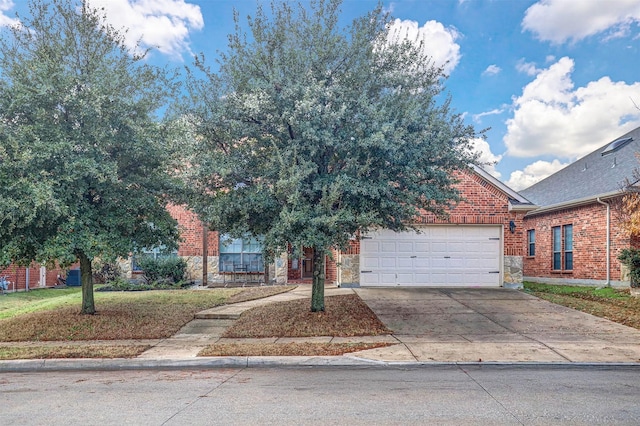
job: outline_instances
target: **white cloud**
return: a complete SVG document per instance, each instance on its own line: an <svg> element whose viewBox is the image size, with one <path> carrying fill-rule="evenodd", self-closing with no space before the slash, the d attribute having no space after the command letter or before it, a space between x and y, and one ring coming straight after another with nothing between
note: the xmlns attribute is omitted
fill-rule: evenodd
<svg viewBox="0 0 640 426"><path fill-rule="evenodd" d="M10 10L14 7L14 2L11 0L0 0L0 26L8 26L17 25L20 23L17 19L7 16L5 13Z"/></svg>
<svg viewBox="0 0 640 426"><path fill-rule="evenodd" d="M477 114L472 115L474 121L476 122L480 122L482 118L482 117L487 116L494 115L498 115L504 112L504 111L503 107L499 109L495 109Z"/></svg>
<svg viewBox="0 0 640 426"><path fill-rule="evenodd" d="M640 0L620 0L603 2L593 0L589 1L579 0L541 0L527 9L522 24L523 29L533 32L538 39L558 44L568 41L575 42L596 34L603 34L605 39L620 37L627 35L631 23L640 21Z"/></svg>
<svg viewBox="0 0 640 426"><path fill-rule="evenodd" d="M525 167L524 170L518 170L511 173L509 180L505 182L509 187L517 191L524 189L547 177L568 165L570 163L562 163L557 159L552 162L539 160Z"/></svg>
<svg viewBox="0 0 640 426"><path fill-rule="evenodd" d="M541 69L537 68L535 63L531 62L526 62L523 57L517 61L516 66L516 70L519 72L526 74L530 76L533 76L537 74L541 71Z"/></svg>
<svg viewBox="0 0 640 426"><path fill-rule="evenodd" d="M489 144L486 140L479 138L474 138L472 142L474 150L480 154L478 160L481 165L483 169L492 175L497 178L501 178L501 173L496 170L496 166L498 162L502 159L502 155L496 155L491 152L491 148Z"/></svg>
<svg viewBox="0 0 640 426"><path fill-rule="evenodd" d="M503 139L506 146L508 155L518 157L531 157L546 155L572 160L576 159L591 152L616 135L622 134L640 126L640 113L631 100L640 100L640 83L628 84L624 82L613 82L610 78L605 76L582 87L575 88L571 76L574 65L573 59L563 57L550 67L539 72L536 78L523 89L522 96L513 99L514 116L506 122L507 132Z"/></svg>
<svg viewBox="0 0 640 426"><path fill-rule="evenodd" d="M501 68L498 66L494 64L491 65L490 65L483 71L483 75L496 75L500 73L501 72Z"/></svg>
<svg viewBox="0 0 640 426"><path fill-rule="evenodd" d="M389 40L392 41L405 38L417 44L422 44L424 53L432 58L436 66L443 66L445 73L449 74L457 65L460 59L460 46L455 42L460 36L456 29L452 27L447 28L439 22L432 20L426 22L421 28L417 21L395 19L390 27L389 36Z"/></svg>
<svg viewBox="0 0 640 426"><path fill-rule="evenodd" d="M124 28L128 29L126 36L127 45L133 49L139 40L143 46L157 48L160 52L175 58L181 58L183 53L191 53L189 46L189 32L204 28L203 17L199 6L188 3L184 0L90 0L91 7L105 8L108 22L118 29Z"/></svg>

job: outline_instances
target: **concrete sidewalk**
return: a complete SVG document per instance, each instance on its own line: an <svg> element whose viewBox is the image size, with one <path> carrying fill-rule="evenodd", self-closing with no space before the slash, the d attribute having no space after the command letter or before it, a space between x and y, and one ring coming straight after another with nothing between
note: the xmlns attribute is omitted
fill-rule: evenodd
<svg viewBox="0 0 640 426"><path fill-rule="evenodd" d="M0 361L0 371L75 369L189 368L292 365L410 365L452 363L519 363L574 364L595 363L640 365L640 331L619 324L547 302L517 290L468 288L451 289L413 288L371 288L349 289L330 287L325 288L325 296L357 293L371 308L385 325L394 331L392 335L342 338L332 336L305 338L231 339L221 337L224 332L243 311L265 304L310 297L311 286L300 286L292 291L262 299L214 308L199 313L174 336L163 340L94 342L90 344L145 344L153 347L134 359ZM199 351L212 343L259 343L310 342L386 342L393 346L330 357L196 357ZM70 342L55 342L66 345ZM76 342L83 345L91 342Z"/></svg>

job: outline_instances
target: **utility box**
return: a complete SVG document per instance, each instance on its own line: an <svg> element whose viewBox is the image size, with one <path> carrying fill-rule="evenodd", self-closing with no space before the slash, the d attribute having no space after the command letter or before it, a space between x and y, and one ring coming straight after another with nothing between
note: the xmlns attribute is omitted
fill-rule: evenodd
<svg viewBox="0 0 640 426"><path fill-rule="evenodd" d="M80 270L78 269L72 269L67 273L66 284L68 286L80 286L81 284L81 279Z"/></svg>

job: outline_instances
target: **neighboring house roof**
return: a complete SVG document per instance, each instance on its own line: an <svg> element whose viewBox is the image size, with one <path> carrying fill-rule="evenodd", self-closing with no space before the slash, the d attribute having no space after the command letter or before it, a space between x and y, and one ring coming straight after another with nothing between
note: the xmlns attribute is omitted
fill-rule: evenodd
<svg viewBox="0 0 640 426"><path fill-rule="evenodd" d="M636 156L640 151L640 127L608 142L598 149L530 187L519 192L525 197L542 208L533 213L564 207L570 205L591 202L598 199L610 197L620 194L622 186L626 179L632 179L633 171L640 166L640 162Z"/></svg>

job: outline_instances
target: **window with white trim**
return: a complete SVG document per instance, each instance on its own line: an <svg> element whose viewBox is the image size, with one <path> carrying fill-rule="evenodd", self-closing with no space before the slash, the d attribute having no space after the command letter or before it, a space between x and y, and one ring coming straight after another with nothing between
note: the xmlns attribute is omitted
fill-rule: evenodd
<svg viewBox="0 0 640 426"><path fill-rule="evenodd" d="M131 259L132 267L132 271L142 271L142 269L139 265L140 260L144 258L151 258L155 260L158 260L170 258L174 258L178 256L178 251L176 250L171 251L166 249L166 247L162 246L151 249L140 249L138 252L134 253Z"/></svg>
<svg viewBox="0 0 640 426"><path fill-rule="evenodd" d="M220 272L262 272L264 268L262 252L262 243L261 238L252 237L232 238L226 235L221 235L219 247L220 254L219 261L219 268Z"/></svg>
<svg viewBox="0 0 640 426"><path fill-rule="evenodd" d="M553 255L552 266L553 270L573 270L573 226L569 224L569 225L558 226L552 228L552 247Z"/></svg>
<svg viewBox="0 0 640 426"><path fill-rule="evenodd" d="M528 230L527 233L527 239L528 243L527 250L527 255L532 257L535 256L535 230Z"/></svg>

